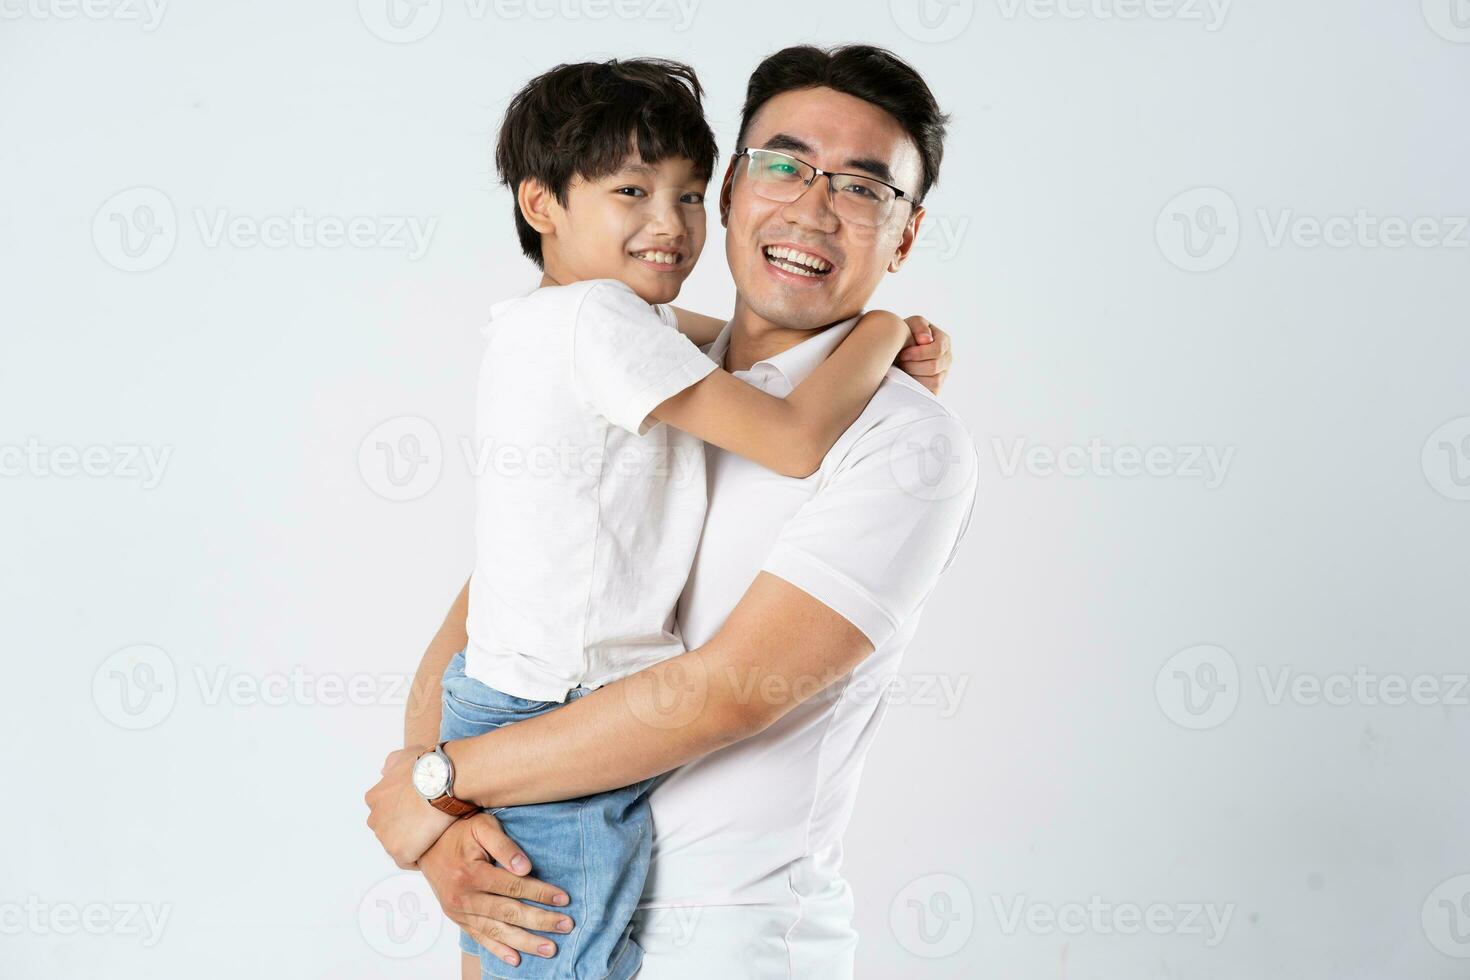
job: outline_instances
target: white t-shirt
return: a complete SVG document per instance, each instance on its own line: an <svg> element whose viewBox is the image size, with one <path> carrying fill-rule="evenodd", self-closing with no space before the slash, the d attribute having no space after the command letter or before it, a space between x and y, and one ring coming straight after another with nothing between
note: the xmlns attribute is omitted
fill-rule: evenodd
<svg viewBox="0 0 1470 980"><path fill-rule="evenodd" d="M838 612L869 638L875 651L847 677L792 711L764 732L681 767L653 792L654 856L635 933L646 954L639 980L675 978L850 978L856 941L850 889L840 873L843 837L854 803L863 761L897 683L901 657L917 626L922 607L966 530L976 494L977 460L972 439L959 419L913 379L892 369L856 423L842 436L814 475L803 480L783 477L729 453L708 446L709 500L703 536L678 612L685 639L692 649L711 640L760 570L779 576ZM785 397L847 336L853 319L735 375L774 395ZM718 364L728 347L728 325L709 353Z"/></svg>
<svg viewBox="0 0 1470 980"><path fill-rule="evenodd" d="M506 693L529 699L560 701L577 686L598 687L684 651L673 615L697 546L707 503L702 441L647 417L654 407L708 375L717 366L677 329L671 309L650 306L621 281L595 280L544 289L496 305L485 331L487 345L478 380L476 462L476 566L470 583L466 674Z"/></svg>

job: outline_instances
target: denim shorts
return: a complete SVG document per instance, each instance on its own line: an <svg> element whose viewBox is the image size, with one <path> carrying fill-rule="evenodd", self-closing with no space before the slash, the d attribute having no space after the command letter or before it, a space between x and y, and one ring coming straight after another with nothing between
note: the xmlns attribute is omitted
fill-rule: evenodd
<svg viewBox="0 0 1470 980"><path fill-rule="evenodd" d="M522 953L520 966L511 966L461 932L459 948L480 958L483 978L533 978L537 980L625 980L638 972L643 952L631 937L631 920L639 902L650 863L652 832L648 793L657 780L647 780L632 786L571 800L491 809L507 834L530 857L533 876L565 891L571 901L567 907L544 907L567 914L575 924L570 934L536 933L556 941L559 951L550 959ZM505 694L465 675L463 651L455 656L444 673L440 741L471 737L562 707L564 703L527 700ZM571 690L566 704L591 692L588 688Z"/></svg>

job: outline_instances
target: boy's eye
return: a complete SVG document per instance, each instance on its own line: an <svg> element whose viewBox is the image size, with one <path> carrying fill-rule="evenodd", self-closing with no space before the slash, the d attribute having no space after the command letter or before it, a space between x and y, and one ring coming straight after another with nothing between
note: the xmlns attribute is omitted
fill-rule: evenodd
<svg viewBox="0 0 1470 980"><path fill-rule="evenodd" d="M642 188L631 186L623 186L615 189L614 193L621 194L625 194L629 196L643 196L645 193Z"/></svg>
<svg viewBox="0 0 1470 980"><path fill-rule="evenodd" d="M691 192L681 196L681 202L686 204L697 205L702 205L705 200L705 194L698 192Z"/></svg>

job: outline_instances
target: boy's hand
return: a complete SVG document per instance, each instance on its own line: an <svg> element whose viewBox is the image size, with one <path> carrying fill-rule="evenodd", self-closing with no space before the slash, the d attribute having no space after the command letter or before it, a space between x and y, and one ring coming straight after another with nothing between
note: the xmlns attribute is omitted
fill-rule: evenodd
<svg viewBox="0 0 1470 980"><path fill-rule="evenodd" d="M568 916L525 903L534 902L552 906L568 906L568 896L560 889L530 877L524 872L510 870L517 857L525 861L518 846L507 836L494 816L484 812L456 822L420 859L419 866L446 915L482 945L511 966L520 963L518 951L546 958L557 954L556 943L526 930L568 934L574 925Z"/></svg>
<svg viewBox="0 0 1470 980"><path fill-rule="evenodd" d="M367 822L385 849L401 869L412 869L421 857L457 819L434 808L414 788L411 776L414 762L427 748L405 748L389 753L381 771L383 777L363 797L371 810Z"/></svg>
<svg viewBox="0 0 1470 980"><path fill-rule="evenodd" d="M932 392L938 395L945 381L952 362L950 336L921 316L912 316L905 319L914 337L915 343L902 349L895 364Z"/></svg>

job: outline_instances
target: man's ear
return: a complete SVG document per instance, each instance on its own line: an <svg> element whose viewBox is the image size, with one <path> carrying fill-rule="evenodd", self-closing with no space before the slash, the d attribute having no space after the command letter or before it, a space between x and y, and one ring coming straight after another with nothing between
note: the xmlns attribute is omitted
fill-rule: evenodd
<svg viewBox="0 0 1470 980"><path fill-rule="evenodd" d="M732 189L737 159L732 158L723 177L719 197L719 204L721 226L728 228L728 222L731 203Z"/></svg>
<svg viewBox="0 0 1470 980"><path fill-rule="evenodd" d="M926 213L925 209L921 206L913 206L911 215L904 228L887 269L890 272L897 272L906 261L917 239L922 222Z"/></svg>
<svg viewBox="0 0 1470 980"><path fill-rule="evenodd" d="M559 209L559 203L554 195L540 182L531 177L521 181L517 189L516 199L518 208L522 216L532 228L542 235L552 234L556 228L553 218L554 209Z"/></svg>

